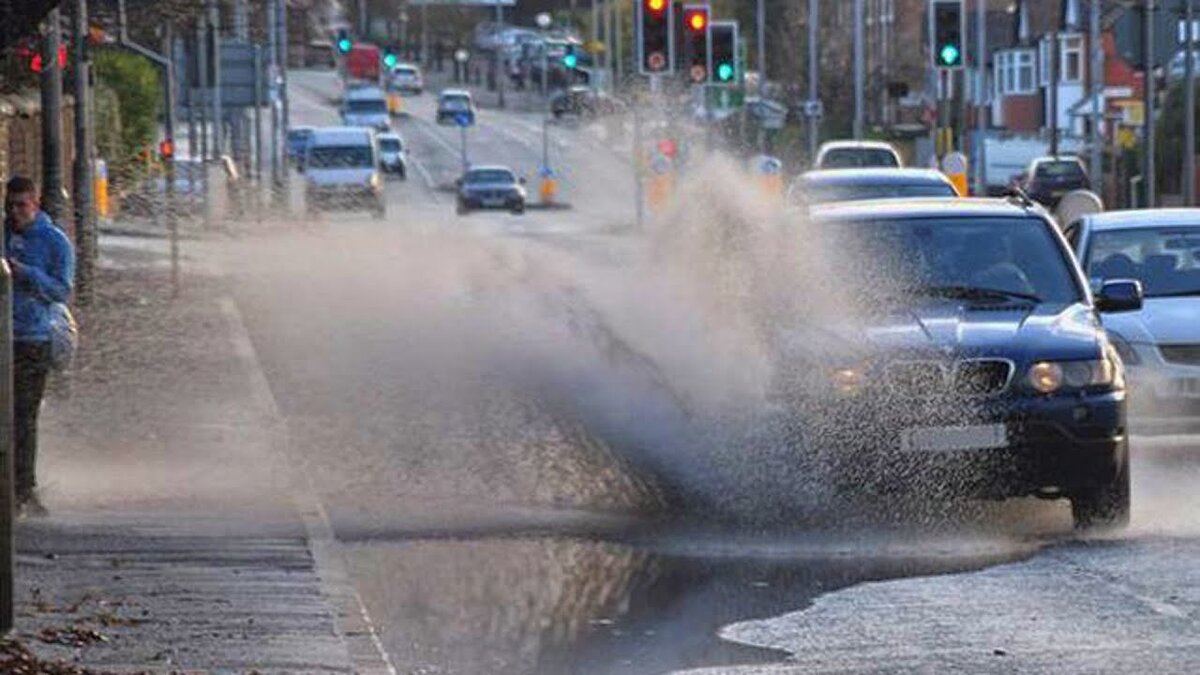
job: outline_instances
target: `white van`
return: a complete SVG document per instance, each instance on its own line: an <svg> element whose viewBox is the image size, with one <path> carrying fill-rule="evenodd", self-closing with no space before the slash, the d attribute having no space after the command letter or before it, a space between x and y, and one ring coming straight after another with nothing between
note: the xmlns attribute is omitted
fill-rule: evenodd
<svg viewBox="0 0 1200 675"><path fill-rule="evenodd" d="M306 178L305 196L306 208L311 215L327 208L351 210L355 209L370 210L379 219L386 217L386 204L384 196L378 145L374 130L354 127L326 127L313 130L300 168Z"/></svg>
<svg viewBox="0 0 1200 675"><path fill-rule="evenodd" d="M344 125L352 127L366 127L380 131L390 131L391 120L386 95L380 88L373 86L362 87L350 89L345 95L342 111L342 120Z"/></svg>

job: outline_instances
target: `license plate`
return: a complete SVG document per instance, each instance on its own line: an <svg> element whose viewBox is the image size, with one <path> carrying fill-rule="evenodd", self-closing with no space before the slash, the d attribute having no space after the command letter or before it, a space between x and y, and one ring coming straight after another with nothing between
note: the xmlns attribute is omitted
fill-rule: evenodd
<svg viewBox="0 0 1200 675"><path fill-rule="evenodd" d="M481 202L483 206L490 207L502 207L505 203L505 199L483 199Z"/></svg>
<svg viewBox="0 0 1200 675"><path fill-rule="evenodd" d="M909 452L936 452L1006 448L1009 444L1009 436L1007 426L1003 424L936 427L908 429L901 436L901 450Z"/></svg>

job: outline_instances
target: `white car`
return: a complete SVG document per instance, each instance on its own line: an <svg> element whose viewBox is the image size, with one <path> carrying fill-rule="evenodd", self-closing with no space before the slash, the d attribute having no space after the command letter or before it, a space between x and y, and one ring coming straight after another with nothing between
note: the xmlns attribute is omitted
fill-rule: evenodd
<svg viewBox="0 0 1200 675"><path fill-rule="evenodd" d="M380 156L380 165L385 173L396 174L401 180L405 180L407 176L407 148L401 135L395 132L379 133L377 137Z"/></svg>
<svg viewBox="0 0 1200 675"><path fill-rule="evenodd" d="M386 203L382 188L378 143L372 130L359 127L326 127L316 129L309 141L301 168L306 177L305 200L307 212L314 215L324 209L337 210L363 209L371 211L378 220L386 217Z"/></svg>
<svg viewBox="0 0 1200 675"><path fill-rule="evenodd" d="M880 141L864 141L843 140L826 142L820 146L813 169L833 169L875 167L888 168L898 168L903 166L900 156L894 147L888 143Z"/></svg>
<svg viewBox="0 0 1200 675"><path fill-rule="evenodd" d="M402 63L394 67L391 73L392 84L395 89L401 93L419 95L424 91L424 82L422 73L420 67L414 64Z"/></svg>
<svg viewBox="0 0 1200 675"><path fill-rule="evenodd" d="M1144 305L1140 311L1102 316L1111 340L1125 362L1130 382L1130 424L1132 431L1149 434L1200 433L1200 209L1120 210L1087 215L1068 225L1063 232L1076 252L1093 288L1107 279L1138 279L1144 287Z"/></svg>

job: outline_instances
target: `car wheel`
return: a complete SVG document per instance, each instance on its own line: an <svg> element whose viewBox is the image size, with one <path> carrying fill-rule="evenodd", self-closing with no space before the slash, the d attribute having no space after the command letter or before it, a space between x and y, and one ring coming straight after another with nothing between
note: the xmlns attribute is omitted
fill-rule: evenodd
<svg viewBox="0 0 1200 675"><path fill-rule="evenodd" d="M465 204L460 201L457 205L456 212L458 216L467 215L471 209Z"/></svg>
<svg viewBox="0 0 1200 675"><path fill-rule="evenodd" d="M525 210L525 206L524 202L519 202L514 204L511 208L511 213L515 215L519 215L523 214Z"/></svg>
<svg viewBox="0 0 1200 675"><path fill-rule="evenodd" d="M1128 525L1130 514L1131 491L1129 467L1127 457L1121 468L1111 482L1081 490L1071 496L1071 508L1074 525L1076 530L1095 530L1120 529Z"/></svg>
<svg viewBox="0 0 1200 675"><path fill-rule="evenodd" d="M398 178L402 181L407 181L407 172L405 167L402 165L397 169Z"/></svg>

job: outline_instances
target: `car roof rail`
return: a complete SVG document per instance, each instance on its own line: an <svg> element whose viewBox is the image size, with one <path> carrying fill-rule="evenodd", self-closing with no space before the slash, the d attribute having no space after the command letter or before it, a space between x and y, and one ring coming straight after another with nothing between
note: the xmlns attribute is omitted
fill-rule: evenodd
<svg viewBox="0 0 1200 675"><path fill-rule="evenodd" d="M1025 208L1034 208L1035 202L1028 194L1024 189L1018 186L1009 186L1005 191L1004 195L1006 199Z"/></svg>

